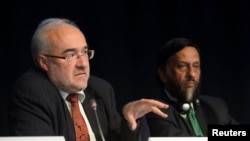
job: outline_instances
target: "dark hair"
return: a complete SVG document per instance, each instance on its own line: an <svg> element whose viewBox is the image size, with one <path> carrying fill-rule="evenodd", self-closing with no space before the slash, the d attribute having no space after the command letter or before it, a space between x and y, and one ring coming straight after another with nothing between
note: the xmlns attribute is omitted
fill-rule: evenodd
<svg viewBox="0 0 250 141"><path fill-rule="evenodd" d="M193 42L190 40L186 38L175 38L169 41L160 48L158 59L158 68L164 68L169 58L179 51L186 47L186 46L190 46L196 48L199 54L200 54L200 50L198 46Z"/></svg>

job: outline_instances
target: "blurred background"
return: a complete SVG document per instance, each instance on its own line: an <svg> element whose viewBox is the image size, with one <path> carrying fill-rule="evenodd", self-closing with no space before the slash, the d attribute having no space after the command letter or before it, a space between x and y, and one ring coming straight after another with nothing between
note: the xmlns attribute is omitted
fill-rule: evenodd
<svg viewBox="0 0 250 141"><path fill-rule="evenodd" d="M242 123L250 123L250 113L248 108L250 104L250 64L250 1L246 0L231 1L213 0L107 0L103 1L93 0L11 0L1 5L1 32L3 41L1 47L1 90L0 94L1 98L0 104L0 136L8 136L8 119L7 115L9 90L14 80L28 69L31 64L30 45L31 37L39 22L44 18L55 17L67 18L74 21L79 26L86 36L90 48L95 50L95 56L91 63L91 73L107 80L112 84L116 93L117 106L119 113L124 104L129 101L141 98L150 98L159 94L160 89L157 83L156 75L157 55L159 48L169 40L176 37L185 37L191 39L199 45L201 49L202 72L201 93L221 97L226 101L233 116Z"/></svg>

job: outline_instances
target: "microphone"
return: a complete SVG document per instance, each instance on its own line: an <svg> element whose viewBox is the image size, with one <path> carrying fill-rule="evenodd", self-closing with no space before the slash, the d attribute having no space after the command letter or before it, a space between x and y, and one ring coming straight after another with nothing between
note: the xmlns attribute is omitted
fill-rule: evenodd
<svg viewBox="0 0 250 141"><path fill-rule="evenodd" d="M102 141L106 141L105 140L101 127L99 119L97 113L97 104L95 100L96 99L91 99L90 101L90 105L93 110L94 110L95 116L98 126L99 131L102 139Z"/></svg>
<svg viewBox="0 0 250 141"><path fill-rule="evenodd" d="M182 107L181 107L183 111L184 112L188 112L190 109L190 104L186 103L182 104Z"/></svg>

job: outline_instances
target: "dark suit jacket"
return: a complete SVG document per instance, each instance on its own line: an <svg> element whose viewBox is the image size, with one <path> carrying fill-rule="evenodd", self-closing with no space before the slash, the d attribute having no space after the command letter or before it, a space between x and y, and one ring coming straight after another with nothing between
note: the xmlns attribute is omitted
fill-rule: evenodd
<svg viewBox="0 0 250 141"><path fill-rule="evenodd" d="M163 93L161 98L159 100L169 104L170 108L163 110L163 111L168 114L168 118L164 119L159 117L153 114L148 114L147 116L147 120L150 131L150 135L153 136L165 137L168 136L195 136L195 135L190 124L180 115L181 111L180 111L178 106L180 106L178 103L174 102L167 98L165 93ZM222 125L227 124L238 124L238 122L236 121L229 115L227 107L225 103L222 99L209 96L200 96L199 101L199 103L195 103L195 112L197 119L199 122L205 136L207 136L208 132L208 127L206 127L210 124Z"/></svg>
<svg viewBox="0 0 250 141"><path fill-rule="evenodd" d="M64 136L67 141L75 141L73 121L65 103L58 91L45 74L39 70L31 69L17 80L13 87L10 100L9 118L10 124L10 135L19 136ZM85 111L91 126L96 137L97 141L101 141L100 133L98 129L97 121L93 110L90 106L90 101L93 97L97 103L97 111L104 136L107 141L133 140L137 140L137 132L130 131L126 122L120 116L117 112L114 92L112 86L104 80L94 76L91 76L88 82L88 86L85 91L86 97L83 103L83 107Z"/></svg>

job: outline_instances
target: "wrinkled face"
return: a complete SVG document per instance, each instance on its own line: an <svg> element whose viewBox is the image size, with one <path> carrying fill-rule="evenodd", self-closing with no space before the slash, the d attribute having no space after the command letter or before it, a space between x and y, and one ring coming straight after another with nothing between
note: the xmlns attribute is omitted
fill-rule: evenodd
<svg viewBox="0 0 250 141"><path fill-rule="evenodd" d="M191 47L187 46L181 50L171 57L169 59L164 70L160 70L159 73L161 80L164 82L165 86L171 95L172 95L178 99L183 102L191 102L198 94L199 89L200 73L201 73L200 66L200 57L198 51L193 47Z"/></svg>
<svg viewBox="0 0 250 141"><path fill-rule="evenodd" d="M87 87L87 83L89 76L90 71L88 55L78 56L73 59L67 59L51 57L46 56L43 54L39 54L38 61L42 69L46 71L48 76L55 85L60 89L66 92L77 92L86 88ZM86 40L84 36L80 30L70 25L65 24L58 27L50 31L49 32L49 37L51 45L50 51L47 54L55 56L60 56L64 57L71 54L81 55L83 51L88 49Z"/></svg>

